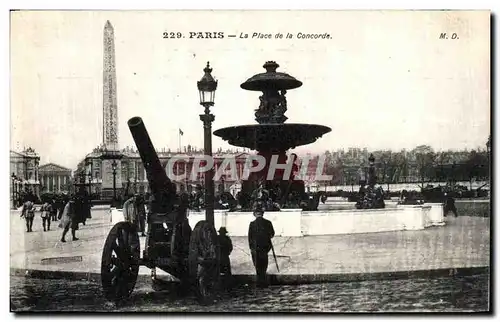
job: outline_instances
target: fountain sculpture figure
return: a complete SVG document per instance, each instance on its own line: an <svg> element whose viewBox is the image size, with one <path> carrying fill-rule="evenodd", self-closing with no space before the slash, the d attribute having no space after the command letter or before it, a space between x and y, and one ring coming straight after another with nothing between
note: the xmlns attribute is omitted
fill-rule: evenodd
<svg viewBox="0 0 500 322"><path fill-rule="evenodd" d="M368 184L365 185L365 182L362 182L359 192L359 198L356 204L356 209L370 209L385 208L384 196L384 192L381 186L376 186L377 180L375 169L375 159L372 153L367 161L369 161L368 176Z"/></svg>

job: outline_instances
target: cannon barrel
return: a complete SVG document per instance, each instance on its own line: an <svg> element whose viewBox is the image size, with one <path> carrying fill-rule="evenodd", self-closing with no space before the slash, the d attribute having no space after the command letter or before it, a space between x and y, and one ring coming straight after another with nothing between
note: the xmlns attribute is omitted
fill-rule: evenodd
<svg viewBox="0 0 500 322"><path fill-rule="evenodd" d="M127 123L139 153L146 172L147 179L149 184L151 194L153 195L155 201L153 205L153 212L166 212L171 210L176 194L175 189L171 181L168 177L165 170L162 166L155 150L144 123L141 117L132 117Z"/></svg>

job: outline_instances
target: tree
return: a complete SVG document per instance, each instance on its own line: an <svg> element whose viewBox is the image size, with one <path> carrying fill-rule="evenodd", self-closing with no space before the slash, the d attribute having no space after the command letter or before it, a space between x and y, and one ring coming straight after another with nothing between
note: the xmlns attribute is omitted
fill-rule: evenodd
<svg viewBox="0 0 500 322"><path fill-rule="evenodd" d="M434 177L434 163L436 155L430 146L422 145L414 149L417 167L421 184L424 186L424 182Z"/></svg>
<svg viewBox="0 0 500 322"><path fill-rule="evenodd" d="M443 151L436 154L436 167L435 169L436 179L440 181L449 181L450 179L450 172L448 169L448 165L450 164L451 160L451 152L447 151Z"/></svg>
<svg viewBox="0 0 500 322"><path fill-rule="evenodd" d="M487 157L484 153L479 153L474 150L473 149L470 153L469 157L465 163L464 170L468 179L470 187L470 190L472 190L472 182L474 179L478 180L478 179L487 177L486 173L490 172L487 165L488 164Z"/></svg>
<svg viewBox="0 0 500 322"><path fill-rule="evenodd" d="M393 182L400 182L400 178L402 177L406 177L408 174L408 162L404 152L398 152L393 154L392 163L393 164L392 169L392 173L391 173L393 180Z"/></svg>

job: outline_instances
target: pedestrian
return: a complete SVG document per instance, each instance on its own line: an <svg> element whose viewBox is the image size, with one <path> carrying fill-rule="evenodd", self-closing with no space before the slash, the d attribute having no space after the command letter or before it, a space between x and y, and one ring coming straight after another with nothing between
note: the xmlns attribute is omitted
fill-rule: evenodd
<svg viewBox="0 0 500 322"><path fill-rule="evenodd" d="M136 205L138 220L138 229L141 233L141 237L145 237L146 236L145 232L146 216L146 212L144 199L142 195L136 195Z"/></svg>
<svg viewBox="0 0 500 322"><path fill-rule="evenodd" d="M177 213L181 215L181 218L186 217L187 219L188 213L188 209L190 209L190 196L186 190L185 189L184 190L182 184L181 187L179 195L177 197L178 209Z"/></svg>
<svg viewBox="0 0 500 322"><path fill-rule="evenodd" d="M232 274L231 272L230 257L229 257L233 249L232 241L228 235L227 237L227 231L226 227L220 227L218 237L220 248L220 273L227 277L231 276Z"/></svg>
<svg viewBox="0 0 500 322"><path fill-rule="evenodd" d="M445 193L446 200L445 201L444 212L444 216L448 216L447 215L450 211L455 215L453 216L458 217L457 210L454 198L449 194L451 193Z"/></svg>
<svg viewBox="0 0 500 322"><path fill-rule="evenodd" d="M52 208L51 204L47 201L45 201L45 203L40 207L42 222L43 230L46 231L50 231L51 219Z"/></svg>
<svg viewBox="0 0 500 322"><path fill-rule="evenodd" d="M256 270L257 278L257 287L263 287L266 285L266 276L268 265L268 253L272 248L272 244L271 240L275 234L273 226L271 222L263 217L264 213L262 202L257 202L254 207L254 215L256 219L250 223L249 227L248 236L249 245L251 253L253 264Z"/></svg>
<svg viewBox="0 0 500 322"><path fill-rule="evenodd" d="M32 228L35 215L35 207L33 202L29 199L24 202L23 207L21 214L21 218L24 217L26 222L27 233L28 232L32 232Z"/></svg>
<svg viewBox="0 0 500 322"><path fill-rule="evenodd" d="M190 184L187 185L187 190L186 192L188 196L188 207L189 209L193 209L194 201L195 197L192 185Z"/></svg>
<svg viewBox="0 0 500 322"><path fill-rule="evenodd" d="M77 211L76 206L75 199L73 196L68 202L65 206L61 217L61 221L59 227L63 228L63 233L60 242L66 242L65 238L66 234L71 227L72 238L73 242L78 240L75 235L78 225Z"/></svg>
<svg viewBox="0 0 500 322"><path fill-rule="evenodd" d="M133 225L137 227L138 221L136 202L136 195L132 195L124 202L123 207L123 213L125 221L132 223Z"/></svg>
<svg viewBox="0 0 500 322"><path fill-rule="evenodd" d="M58 213L57 218L58 220L62 218L62 216L66 203L70 200L66 200L66 196L63 195L59 195L57 199L57 211Z"/></svg>
<svg viewBox="0 0 500 322"><path fill-rule="evenodd" d="M205 198L203 190L201 185L199 184L197 184L195 189L195 193L193 203L193 209L197 211L200 211L200 209L204 208L204 204Z"/></svg>
<svg viewBox="0 0 500 322"><path fill-rule="evenodd" d="M146 212L146 221L149 225L149 219L152 212L152 208L153 196L148 191L145 195L144 200Z"/></svg>
<svg viewBox="0 0 500 322"><path fill-rule="evenodd" d="M92 205L91 198L88 192L86 191L85 190L82 194L82 221L83 225L85 225L87 219L91 219L91 211Z"/></svg>
<svg viewBox="0 0 500 322"><path fill-rule="evenodd" d="M51 221L57 221L57 214L58 210L57 203L55 199L53 199L52 198L50 206L51 204L50 213Z"/></svg>

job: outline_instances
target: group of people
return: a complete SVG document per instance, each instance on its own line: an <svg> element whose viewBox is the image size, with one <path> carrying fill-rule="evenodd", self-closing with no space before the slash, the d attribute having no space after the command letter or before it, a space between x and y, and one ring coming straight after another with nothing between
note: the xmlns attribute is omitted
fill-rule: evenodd
<svg viewBox="0 0 500 322"><path fill-rule="evenodd" d="M188 208L198 211L201 209L205 208L205 193L202 185L199 184L195 186L194 191L192 185L187 185L187 191L184 185L180 185L180 196L184 195L188 202ZM235 198L230 192L226 191L224 185L220 183L214 197L214 209L227 209L231 211L235 210L238 205L238 202Z"/></svg>
<svg viewBox="0 0 500 322"><path fill-rule="evenodd" d="M266 275L269 263L269 253L273 248L272 239L275 234L274 228L271 221L264 218L265 208L269 197L262 191L255 196L255 200L253 204L253 214L255 218L249 225L248 234L248 242L253 265L256 271L258 287L265 287L267 283ZM219 228L219 241L221 257L221 274L230 275L231 273L229 256L233 249L231 241L227 235L227 231L225 227Z"/></svg>
<svg viewBox="0 0 500 322"><path fill-rule="evenodd" d="M80 223L85 224L87 219L91 218L91 200L82 194L71 195L55 196L51 198L43 200L43 204L37 210L34 198L28 198L24 201L20 217L25 219L27 232L33 232L33 225L35 218L35 214L38 210L42 223L43 231L50 231L52 222L60 220L59 226L63 231L60 241L66 243L66 235L71 228L72 240L77 241L76 232Z"/></svg>
<svg viewBox="0 0 500 322"><path fill-rule="evenodd" d="M267 280L266 276L269 263L269 252L273 249L272 240L275 234L274 228L271 221L264 218L264 213L263 202L257 201L254 206L254 210L253 212L255 219L250 223L248 233L248 242L253 265L256 271L257 279L257 287L265 287L267 284ZM226 277L231 276L231 272L230 255L233 249L233 246L230 238L227 234L228 232L225 227L220 227L218 236L220 251L220 273Z"/></svg>

